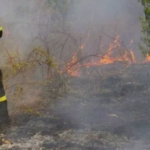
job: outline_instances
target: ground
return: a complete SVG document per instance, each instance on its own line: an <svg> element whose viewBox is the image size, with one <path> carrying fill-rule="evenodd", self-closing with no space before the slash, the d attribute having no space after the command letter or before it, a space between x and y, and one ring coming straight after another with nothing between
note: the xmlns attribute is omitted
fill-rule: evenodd
<svg viewBox="0 0 150 150"><path fill-rule="evenodd" d="M49 88L47 87L46 93L47 105L41 111L39 115L29 113L17 115L14 117L14 121L10 128L7 129L2 136L4 140L0 148L3 150L150 150L150 145L149 141L150 133L150 108L149 110L150 102L149 98L150 94L149 72L150 68L149 65L136 65L126 69L120 73L116 73L105 75L100 74L99 76L86 78L78 77L74 77L70 79L70 89L67 94L57 98L57 100L49 100Z"/></svg>

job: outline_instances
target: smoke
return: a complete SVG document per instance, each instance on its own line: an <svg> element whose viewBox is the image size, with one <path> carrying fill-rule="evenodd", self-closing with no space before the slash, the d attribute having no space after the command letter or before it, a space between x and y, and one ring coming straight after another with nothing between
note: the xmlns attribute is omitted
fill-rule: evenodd
<svg viewBox="0 0 150 150"><path fill-rule="evenodd" d="M35 0L0 0L0 20L5 32L8 30L13 41L13 43L8 42L8 37L5 33L2 41L9 51L13 50L13 45L19 46L19 51L24 54L29 51L30 51L33 46L45 45L39 40L39 36L42 40L45 36L49 38L48 42L49 46L53 45L62 37L63 37L59 45L63 44L60 50L61 52L64 42L68 37L61 34L53 33L56 31L63 31L72 35L77 40L78 44L86 44L85 54L89 53L93 54L98 45L99 35L102 39L101 44L107 47L112 41L111 37L119 35L121 40L128 49L133 49L136 55L136 58L141 58L141 54L138 47L138 44L142 35L139 17L143 15L143 9L138 0L73 0L68 10L67 14L64 15L65 21L61 25L56 16L52 16L52 11L48 5L47 1ZM141 123L142 121L138 120L139 116L148 116L149 96L144 94L145 85L142 81L139 86L138 83L143 79L143 75L139 80L134 75L135 80L133 84L132 74L122 74L121 80L116 74L112 78L108 78L104 81L103 76L99 77L102 79L94 79L97 81L75 79L70 83L74 85L72 90L69 95L60 101L57 101L54 110L56 117L63 119L63 124L59 124L59 127L73 128L77 131L76 134L78 138L78 129L84 130L83 134L88 135L87 138L91 134L95 135L94 130L98 131L107 129L112 135L115 140L117 134L119 138L121 138L120 133L128 136L137 135L139 138L132 148L127 146L123 149L134 150L146 149L144 141L148 140L141 139L146 135L149 136L149 123ZM19 103L19 98L16 102L18 107L22 105L30 105L35 102L41 101L38 93L36 89L32 90L30 86L30 94L28 85L25 90L27 94L22 96L28 101L23 101ZM69 56L67 52L70 52L72 40L69 39L64 47L63 54L64 59ZM10 110L14 110L14 102L9 101L11 106ZM40 73L41 75L41 70L36 69L37 78ZM130 47L129 44L132 38L134 42ZM144 83L149 77L146 75ZM119 94L126 94L122 98ZM137 92L132 89L135 89L135 83ZM82 140L79 137L80 145ZM110 88L106 88L109 84ZM134 94L130 93L130 92L134 91ZM13 99L10 95L9 99ZM89 130L89 134L85 129ZM134 122L136 119L139 121ZM46 36L50 34L50 37Z"/></svg>
<svg viewBox="0 0 150 150"><path fill-rule="evenodd" d="M40 30L43 30L45 27L45 22L48 17L42 6L42 4L43 2L32 0L33 1L20 0L16 0L8 1L10 0L3 1L1 0L0 3L1 3L0 8L0 16L1 24L3 27L5 33L7 29L9 32L9 36L13 37L12 38L19 47L21 52L26 51L29 47L30 44L32 44L32 42L38 35ZM7 38L4 40L8 40ZM44 14L45 12L45 16Z"/></svg>
<svg viewBox="0 0 150 150"><path fill-rule="evenodd" d="M139 17L143 15L142 6L141 8L140 2L139 4L137 0L117 0L113 1L109 0L84 0L80 1L76 1L75 3L70 10L69 14L71 14L69 20L71 20L73 14L74 16L75 14L75 20L73 20L73 25L71 26L71 30L75 33L79 35L80 34L86 38L88 30L90 30L90 37L87 43L91 43L95 41L100 36L102 37L103 41L102 43L108 45L110 42L112 40L105 35L106 34L112 37L119 35L121 40L127 46L131 39L133 39L134 43L130 48L132 48L138 57L141 55L139 50L138 48L138 44L140 41L141 33L141 29L139 19Z"/></svg>
<svg viewBox="0 0 150 150"><path fill-rule="evenodd" d="M68 19L67 18L66 23L70 28L71 32L77 35L80 35L86 37L89 29L91 29L89 43L91 43L100 36L106 38L103 32L113 37L116 35L120 35L122 42L123 40L126 45L132 38L134 41L133 47L138 54L138 49L137 44L140 40L141 34L141 30L139 20L139 18L142 14L142 8L137 0L117 0L113 1L109 0L83 0L81 1L77 0L72 3L69 10L67 15ZM29 1L23 0L10 0L12 1L6 0L4 1L0 0L1 5L0 6L0 20L5 23L6 26L9 30L12 36L19 45L25 50L34 39L38 36L40 32L42 32L46 29L50 31L52 27L51 23L54 21L51 18L51 13L47 11L47 5L46 1L33 0ZM46 24L49 24L47 29ZM105 43L109 44L109 41Z"/></svg>
<svg viewBox="0 0 150 150"><path fill-rule="evenodd" d="M143 10L140 4L137 0L74 0L70 7L65 19L64 27L65 31L70 33L74 36L80 41L81 36L81 43L87 43L87 52L93 53L93 52L97 45L93 46L93 43L101 36L103 45L109 45L112 37L119 35L121 40L128 48L132 48L138 57L140 58L141 54L138 48L138 43L140 42L141 32L139 17L143 15ZM49 33L54 36L51 38L56 40L60 39L60 35L53 35L52 31L55 29L60 29L58 23L54 28L53 23L54 19L52 19L51 14L51 10L48 11L48 8L45 1L37 0L4 0L0 0L0 20L2 23L0 24L4 26L4 33L7 28L9 31L11 36L20 48L20 52L25 53L32 44L32 43L36 37L42 37L44 33ZM99 98L95 98L93 104L93 96L85 97L86 101L89 97L88 101L89 105L88 107L82 102L85 101L83 97L75 99L71 94L71 97L58 103L56 108L57 113L68 117L72 122L77 124L77 126L87 123L91 125L95 121L97 125L103 122L110 123L108 122L112 120L106 115L114 113L119 113L120 117L118 122L122 122L122 118L129 116L128 113L124 114L118 111L114 112L113 108L109 109L109 105L106 110L100 109ZM132 38L134 42L132 46L128 46ZM85 82L81 85L85 85L84 89L87 89L87 82ZM63 52L67 55L68 48L65 47L66 50ZM70 101L72 101L71 103L72 107L67 106ZM39 46L41 44L39 41L35 43ZM5 35L4 40L8 41L7 40L7 36ZM99 118L99 120L95 120L95 118ZM116 121L112 123L116 125ZM81 93L80 89L76 89L80 92ZM92 87L90 90L93 91ZM91 45L93 47L91 50ZM89 87L91 84L89 82ZM11 46L9 50L11 50ZM95 102L97 105L95 106ZM69 113L69 117L67 116Z"/></svg>

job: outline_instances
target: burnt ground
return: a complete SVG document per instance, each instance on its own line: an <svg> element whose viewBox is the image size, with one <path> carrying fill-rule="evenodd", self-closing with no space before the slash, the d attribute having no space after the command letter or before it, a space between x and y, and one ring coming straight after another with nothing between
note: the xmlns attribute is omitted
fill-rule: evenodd
<svg viewBox="0 0 150 150"><path fill-rule="evenodd" d="M150 91L150 65L139 65L128 68L121 72L111 73L107 71L107 76L105 73L91 78L72 78L70 81L70 88L67 95L60 97L55 101L49 100L49 88L45 91L46 98L48 102L46 107L41 110L41 114L38 116L30 113L22 114L15 116L14 123L5 132L3 136L5 140L11 142L8 144L2 144L0 149L5 150L78 150L149 150L150 148Z"/></svg>

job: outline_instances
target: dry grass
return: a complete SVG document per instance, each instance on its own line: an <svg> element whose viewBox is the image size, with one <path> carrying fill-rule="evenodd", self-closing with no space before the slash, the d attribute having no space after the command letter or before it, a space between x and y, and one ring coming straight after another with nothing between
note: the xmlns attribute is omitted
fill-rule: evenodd
<svg viewBox="0 0 150 150"><path fill-rule="evenodd" d="M26 113L39 114L38 109L43 107L43 106L46 101L44 97L43 95L41 99L41 93L45 94L48 90L49 94L50 92L49 99L56 97L55 98L59 95L67 91L66 88L66 83L67 85L66 79L63 74L60 73L58 67L55 60L50 56L48 52L40 47L37 48L34 48L26 57L22 58L20 54L17 51L9 53L5 56L5 62L2 68L3 74L3 81L8 99L9 103L10 113L15 113L19 111Z"/></svg>

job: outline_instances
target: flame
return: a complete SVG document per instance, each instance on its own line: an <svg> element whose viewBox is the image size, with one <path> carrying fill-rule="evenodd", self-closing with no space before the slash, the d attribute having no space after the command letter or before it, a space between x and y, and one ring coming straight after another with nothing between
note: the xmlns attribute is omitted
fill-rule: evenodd
<svg viewBox="0 0 150 150"><path fill-rule="evenodd" d="M74 53L69 63L67 64L66 69L65 69L68 74L72 76L80 76L80 71L81 67L84 67L89 68L89 67L105 65L112 64L116 62L120 62L125 64L127 66L131 64L136 63L136 61L134 53L132 50L125 51L124 54L122 51L118 53L121 55L114 57L113 54L114 50L120 47L121 45L119 41L119 36L117 36L113 42L109 45L108 49L105 54L101 55L97 55L97 59L94 59L88 62L81 63L78 59L77 53ZM85 48L85 44L83 44L78 48L81 50ZM131 43L133 42L132 40Z"/></svg>
<svg viewBox="0 0 150 150"><path fill-rule="evenodd" d="M81 66L80 63L77 63L78 60L77 53L74 53L74 54L71 59L71 61L67 64L66 69L67 73L72 76L79 76L79 73L78 68L82 67Z"/></svg>
<svg viewBox="0 0 150 150"><path fill-rule="evenodd" d="M136 59L133 51L132 50L130 52L132 61L134 62L132 63L136 63Z"/></svg>
<svg viewBox="0 0 150 150"><path fill-rule="evenodd" d="M84 44L83 44L79 47L79 51L80 50L84 49L86 45Z"/></svg>
<svg viewBox="0 0 150 150"><path fill-rule="evenodd" d="M145 60L144 59L143 63L146 63L150 61L150 55L148 54L147 53Z"/></svg>
<svg viewBox="0 0 150 150"><path fill-rule="evenodd" d="M87 68L95 66L107 65L112 64L116 62L122 63L123 64L127 67L133 64L137 63L135 55L133 51L134 50L121 49L120 51L119 48L121 47L121 43L119 41L119 36L117 36L114 40L109 46L105 54L98 55L89 61L87 62L82 62L82 64L78 58L78 54L79 50L83 50L84 49L86 45L84 44L83 44L79 47L78 51L73 54L71 59L70 62L68 62L65 68L66 71L69 75L74 76L80 76L80 71L81 67L85 67ZM150 62L150 55L148 54L147 53L146 58L142 63L145 63ZM118 49L117 55L114 56L114 50L116 50ZM133 41L132 39L130 42L130 46L133 42Z"/></svg>
<svg viewBox="0 0 150 150"><path fill-rule="evenodd" d="M134 39L131 40L129 45L132 45L134 41L132 40Z"/></svg>

